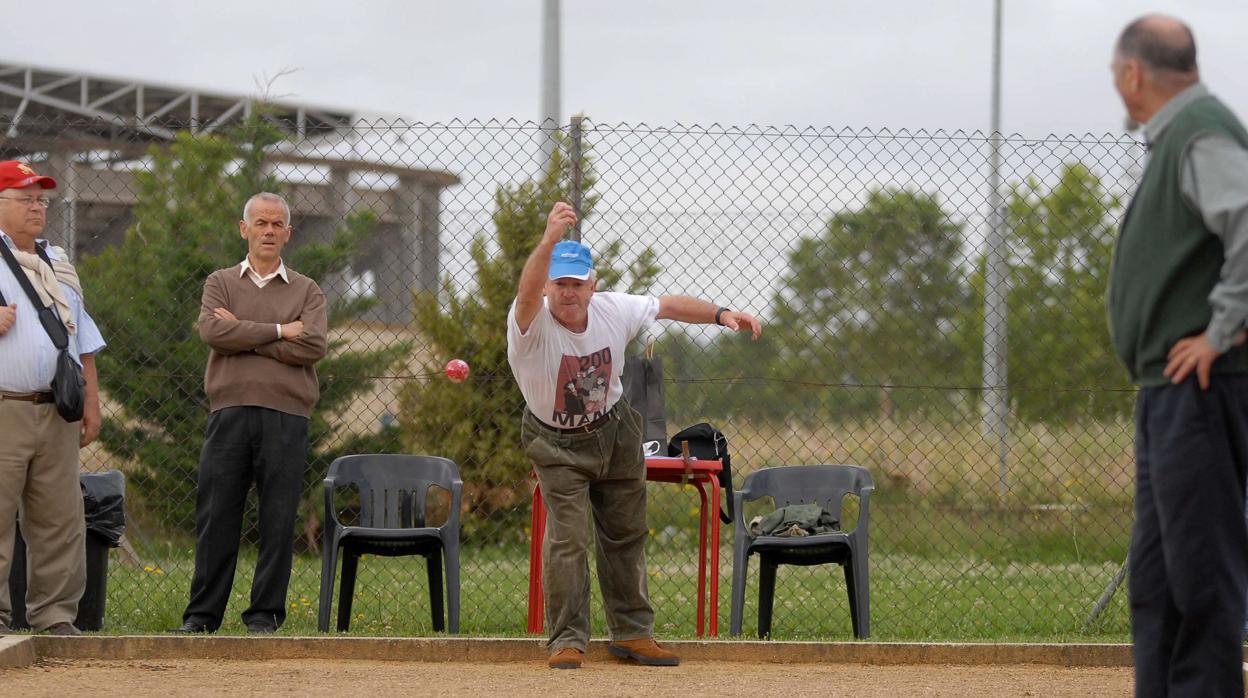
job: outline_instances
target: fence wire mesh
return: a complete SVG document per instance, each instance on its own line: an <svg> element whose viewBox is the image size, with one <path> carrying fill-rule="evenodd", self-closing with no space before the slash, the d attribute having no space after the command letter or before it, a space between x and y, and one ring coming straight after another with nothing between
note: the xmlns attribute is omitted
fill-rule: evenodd
<svg viewBox="0 0 1248 698"><path fill-rule="evenodd" d="M523 635L527 604L531 467L518 445L522 403L506 362L504 318L520 271L553 201L572 194L571 150L581 150L582 237L598 258L602 288L701 297L763 318L764 334L756 343L714 327L657 323L650 333L665 364L668 432L707 420L727 434L738 483L753 470L797 464L848 463L866 466L876 479L869 530L873 636L881 638L1053 638L1126 633L1127 618L1121 594L1091 625L1085 620L1125 558L1132 515L1131 389L1110 351L1102 303L1115 229L1143 161L1142 144L1122 136L1001 138L1002 229L992 236L987 169L993 140L983 134L865 129L682 127L583 123L576 143L566 126L497 121L420 125L381 121L303 128L260 113L231 127L26 119L0 148L60 180L45 236L73 250L86 286L87 303L110 345L99 357L106 429L82 457L85 470L120 469L128 475L129 542L109 564L107 630L142 632L175 628L186 603L193 563L196 471L208 410L201 383L207 352L194 327L206 273L244 258L236 227L244 200L260 188L279 191L290 201L294 234L285 261L318 280L332 303L331 356L317 367L323 393L314 420L286 627L294 633L316 630L323 476L335 456L363 452L429 453L457 461L464 481L462 633ZM698 497L692 488L652 482L649 486L648 583L662 636L691 636L696 604ZM421 558L367 558L360 564L351 633L424 634L431 631L427 585ZM844 578L836 567L781 568L772 633L777 638L851 637ZM249 511L226 630L240 631L255 557L254 505ZM1009 382L984 386L985 322L1001 330ZM720 535L720 629L727 631L732 557L731 525ZM1001 239L1005 285L987 286L988 240ZM1007 398L1006 430L995 430L983 406L990 391ZM466 359L473 371L465 384L447 382L440 368L450 358ZM746 633L758 613L756 558L746 596ZM1002 293L1004 316L985 318L985 298ZM595 600L594 632L606 632Z"/></svg>

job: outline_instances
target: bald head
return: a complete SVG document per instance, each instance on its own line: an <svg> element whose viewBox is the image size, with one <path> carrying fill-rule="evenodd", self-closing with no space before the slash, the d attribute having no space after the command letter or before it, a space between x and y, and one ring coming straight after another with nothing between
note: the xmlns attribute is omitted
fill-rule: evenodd
<svg viewBox="0 0 1248 698"><path fill-rule="evenodd" d="M1124 29L1117 42L1117 51L1122 60L1139 60L1151 77L1160 82L1193 83L1199 79L1196 57L1196 49L1194 37L1189 27L1179 20L1169 16L1153 14L1144 16L1132 22Z"/></svg>
<svg viewBox="0 0 1248 698"><path fill-rule="evenodd" d="M1143 16L1127 25L1116 43L1111 68L1115 87L1127 110L1129 131L1141 124L1147 123L1156 112L1179 93L1200 81L1197 67L1195 42L1191 31L1183 22L1171 17L1156 14Z"/></svg>

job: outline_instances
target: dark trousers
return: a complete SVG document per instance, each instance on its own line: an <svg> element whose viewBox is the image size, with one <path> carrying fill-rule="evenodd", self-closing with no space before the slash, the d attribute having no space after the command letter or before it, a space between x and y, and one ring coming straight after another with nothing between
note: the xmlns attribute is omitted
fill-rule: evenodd
<svg viewBox="0 0 1248 698"><path fill-rule="evenodd" d="M1137 470L1136 517L1130 554L1130 597L1137 696L1243 696L1241 632L1248 589L1248 531L1244 523L1245 465L1248 460L1248 375L1214 375L1209 390L1201 390L1193 376L1181 384L1142 388L1137 399L1136 428Z"/></svg>
<svg viewBox="0 0 1248 698"><path fill-rule="evenodd" d="M248 406L219 409L210 416L200 459L197 498L197 534L194 575L184 621L202 623L212 630L220 627L230 595L237 559L245 501L253 481L256 485L259 505L259 548L249 607L241 614L245 624L257 623L280 627L285 618L286 597L291 571L294 527L306 466L308 419L265 408Z"/></svg>

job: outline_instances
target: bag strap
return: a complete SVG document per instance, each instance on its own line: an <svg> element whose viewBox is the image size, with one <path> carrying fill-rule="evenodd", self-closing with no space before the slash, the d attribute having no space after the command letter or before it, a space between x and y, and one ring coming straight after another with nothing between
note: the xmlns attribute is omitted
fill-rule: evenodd
<svg viewBox="0 0 1248 698"><path fill-rule="evenodd" d="M35 247L37 255L55 272L55 268L46 251L46 247L36 244Z"/></svg>
<svg viewBox="0 0 1248 698"><path fill-rule="evenodd" d="M53 311L51 307L43 306L40 298L26 274L21 268L9 246L0 240L0 255L4 256L6 262L19 283L35 307L39 308L39 315L40 321L56 349L63 351L68 347L68 333L58 314ZM51 266L51 262L43 249L36 244L37 252L41 258Z"/></svg>

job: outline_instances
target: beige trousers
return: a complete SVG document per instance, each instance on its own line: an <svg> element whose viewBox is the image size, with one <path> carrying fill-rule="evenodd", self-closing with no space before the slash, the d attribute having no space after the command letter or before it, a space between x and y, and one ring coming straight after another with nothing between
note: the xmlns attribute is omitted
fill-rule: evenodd
<svg viewBox="0 0 1248 698"><path fill-rule="evenodd" d="M86 584L85 532L83 501L79 481L78 445L80 424L65 422L57 413L54 405L0 399L0 621L7 625L12 622L9 581L15 538L15 523L19 518L28 553L27 619L34 631L42 631L57 623L74 621Z"/></svg>

